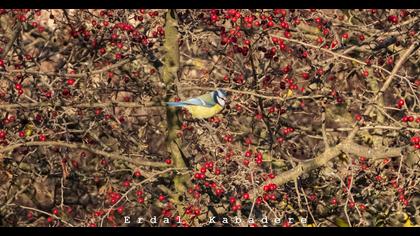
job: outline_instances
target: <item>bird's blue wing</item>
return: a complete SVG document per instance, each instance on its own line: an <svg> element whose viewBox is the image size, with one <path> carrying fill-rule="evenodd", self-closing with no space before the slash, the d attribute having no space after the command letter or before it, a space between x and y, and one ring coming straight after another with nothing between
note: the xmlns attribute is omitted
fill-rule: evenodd
<svg viewBox="0 0 420 236"><path fill-rule="evenodd" d="M214 94L212 93L208 93L210 94L205 94L198 97L189 99L184 101L176 102L167 102L166 104L169 106L182 107L188 105L192 105L208 107L212 107L217 104L216 103L213 98Z"/></svg>
<svg viewBox="0 0 420 236"><path fill-rule="evenodd" d="M216 103L211 100L204 100L203 98L199 97L195 98L192 98L188 100L182 102L188 105L195 105L200 106L211 107L215 105Z"/></svg>
<svg viewBox="0 0 420 236"><path fill-rule="evenodd" d="M166 102L167 106L176 107L182 107L186 105L188 105L183 102Z"/></svg>

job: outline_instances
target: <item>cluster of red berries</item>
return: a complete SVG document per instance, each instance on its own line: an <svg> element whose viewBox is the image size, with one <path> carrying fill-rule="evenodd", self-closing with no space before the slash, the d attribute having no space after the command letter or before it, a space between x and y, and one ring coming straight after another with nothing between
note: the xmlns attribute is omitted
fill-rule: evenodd
<svg viewBox="0 0 420 236"><path fill-rule="evenodd" d="M205 172L206 174L207 170L212 171L214 166L214 163L210 161L208 162L206 162L204 166L200 168L200 172L199 173L195 173L194 177L199 180L200 179L205 179L206 177Z"/></svg>
<svg viewBox="0 0 420 236"><path fill-rule="evenodd" d="M402 204L403 203L404 206L408 206L409 204L409 202L404 193L404 189L402 188L398 188L398 190L397 190L399 194L399 200Z"/></svg>
<svg viewBox="0 0 420 236"><path fill-rule="evenodd" d="M195 207L191 205L192 206L188 206L185 211L185 214L190 215L199 216L201 213L201 209L197 207Z"/></svg>
<svg viewBox="0 0 420 236"><path fill-rule="evenodd" d="M121 195L120 193L114 192L110 192L108 195L108 196L110 200L111 204L114 204L120 200L122 196Z"/></svg>
<svg viewBox="0 0 420 236"><path fill-rule="evenodd" d="M256 165L261 165L263 161L263 156L261 152L257 152L255 156L255 162L258 164Z"/></svg>
<svg viewBox="0 0 420 236"><path fill-rule="evenodd" d="M15 89L16 89L19 95L23 94L23 87L21 83L16 83L15 85Z"/></svg>
<svg viewBox="0 0 420 236"><path fill-rule="evenodd" d="M225 140L223 141L229 142L229 143L233 141L233 136L228 134L226 135L225 135L223 139Z"/></svg>
<svg viewBox="0 0 420 236"><path fill-rule="evenodd" d="M283 134L286 135L287 135L294 132L294 128L290 127L287 127L283 129Z"/></svg>
<svg viewBox="0 0 420 236"><path fill-rule="evenodd" d="M416 149L420 149L420 138L419 136L415 136L410 139L411 143Z"/></svg>
<svg viewBox="0 0 420 236"><path fill-rule="evenodd" d="M275 191L277 189L277 185L273 183L269 183L271 184L264 185L263 188L263 190L267 193L263 195L263 199L266 201L272 200L273 201L277 199L276 195L272 192Z"/></svg>
<svg viewBox="0 0 420 236"><path fill-rule="evenodd" d="M413 122L415 119L417 123L420 123L420 117L417 117L416 119L412 116L403 116L401 119L402 122Z"/></svg>
<svg viewBox="0 0 420 236"><path fill-rule="evenodd" d="M271 183L263 186L263 190L266 192L275 191L277 189L277 185L273 183Z"/></svg>

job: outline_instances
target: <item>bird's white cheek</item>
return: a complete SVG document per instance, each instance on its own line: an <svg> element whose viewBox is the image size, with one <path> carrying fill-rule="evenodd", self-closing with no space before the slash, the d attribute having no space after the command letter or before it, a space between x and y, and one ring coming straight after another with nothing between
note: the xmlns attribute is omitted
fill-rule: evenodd
<svg viewBox="0 0 420 236"><path fill-rule="evenodd" d="M215 98L218 100L218 104L222 106L223 108L225 105L225 100L219 98L219 97Z"/></svg>

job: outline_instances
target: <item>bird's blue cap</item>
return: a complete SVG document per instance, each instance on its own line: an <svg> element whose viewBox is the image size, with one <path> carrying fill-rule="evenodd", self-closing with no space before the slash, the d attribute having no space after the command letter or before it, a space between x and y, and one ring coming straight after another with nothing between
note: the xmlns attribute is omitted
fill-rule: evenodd
<svg viewBox="0 0 420 236"><path fill-rule="evenodd" d="M227 97L227 95L226 91L223 90L223 89L220 89L216 90L216 91L219 97L223 97L223 98Z"/></svg>

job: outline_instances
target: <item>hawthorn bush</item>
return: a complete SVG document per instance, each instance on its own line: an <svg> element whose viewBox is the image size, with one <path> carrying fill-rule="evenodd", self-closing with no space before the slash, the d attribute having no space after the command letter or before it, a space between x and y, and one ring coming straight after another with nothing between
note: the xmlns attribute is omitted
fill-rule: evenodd
<svg viewBox="0 0 420 236"><path fill-rule="evenodd" d="M419 169L420 129L419 10L289 10L285 9L257 10L214 9L210 10L72 10L0 9L0 192L0 215L2 226L315 226L407 226L420 224ZM207 120L194 120L185 110L165 107L164 102L196 96L216 89L223 88L229 93L229 101L223 112ZM140 225L136 223L138 216L145 219Z"/></svg>

